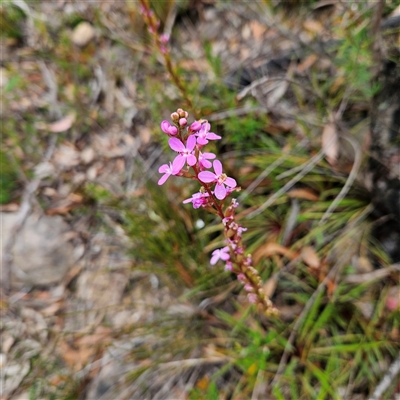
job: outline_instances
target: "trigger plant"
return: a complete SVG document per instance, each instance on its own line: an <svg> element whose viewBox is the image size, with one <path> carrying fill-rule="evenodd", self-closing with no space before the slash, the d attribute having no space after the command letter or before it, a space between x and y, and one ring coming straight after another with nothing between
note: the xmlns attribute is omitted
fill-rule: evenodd
<svg viewBox="0 0 400 400"><path fill-rule="evenodd" d="M171 123L165 120L161 122L161 130L169 136L169 147L177 154L171 163L162 165L158 170L162 175L158 182L159 185L163 185L170 176L176 176L197 181L200 187L198 192L194 193L191 197L182 202L186 204L191 203L195 209L204 208L219 217L224 227L225 246L212 252L210 264L214 265L221 261L225 264L225 270L235 274L238 280L242 283L250 302L257 305L265 314L270 315L279 313L263 290L261 278L252 264L251 254L246 253L246 249L243 243L242 236L247 229L236 221L235 211L239 204L235 197L228 201L230 195L239 190L236 180L225 173L222 164L213 153L203 151L204 147L212 140L218 140L222 137L210 131L211 127L206 120L197 120L190 124L188 122L188 112L181 109L171 114Z"/></svg>

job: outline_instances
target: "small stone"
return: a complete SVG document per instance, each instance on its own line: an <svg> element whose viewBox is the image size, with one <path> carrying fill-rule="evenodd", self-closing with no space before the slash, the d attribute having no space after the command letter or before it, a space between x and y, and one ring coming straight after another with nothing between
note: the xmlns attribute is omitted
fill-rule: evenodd
<svg viewBox="0 0 400 400"><path fill-rule="evenodd" d="M72 34L71 38L73 43L78 46L83 47L87 45L94 37L95 33L93 26L89 23L84 21L78 24L73 31Z"/></svg>
<svg viewBox="0 0 400 400"><path fill-rule="evenodd" d="M21 230L16 237L12 251L13 259L12 280L11 278L12 287L18 289L27 284L35 286L49 285L60 282L75 262L74 255L74 248L71 243L64 239L64 234L70 230L68 225L58 216L45 216L31 215L26 221ZM13 227L18 220L18 213L0 213L0 217L2 229L0 231L0 243L4 244L0 250L0 262L4 257L4 247L12 231Z"/></svg>

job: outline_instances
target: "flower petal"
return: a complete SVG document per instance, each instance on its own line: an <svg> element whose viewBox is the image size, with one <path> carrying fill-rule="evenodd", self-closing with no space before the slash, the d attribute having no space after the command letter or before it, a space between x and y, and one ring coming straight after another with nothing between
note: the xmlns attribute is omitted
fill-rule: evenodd
<svg viewBox="0 0 400 400"><path fill-rule="evenodd" d="M214 153L206 152L204 153L202 153L202 157L205 159L212 159L216 158L216 155Z"/></svg>
<svg viewBox="0 0 400 400"><path fill-rule="evenodd" d="M211 266L212 265L214 265L218 262L219 258L219 253L214 255L213 255L210 261Z"/></svg>
<svg viewBox="0 0 400 400"><path fill-rule="evenodd" d="M211 162L205 159L204 159L200 161L201 165L205 168L211 168L212 165Z"/></svg>
<svg viewBox="0 0 400 400"><path fill-rule="evenodd" d="M213 164L214 170L217 176L221 175L222 173L222 165L220 161L218 160L214 160Z"/></svg>
<svg viewBox="0 0 400 400"><path fill-rule="evenodd" d="M196 157L193 155L188 155L187 160L188 165L191 166L195 165L197 161Z"/></svg>
<svg viewBox="0 0 400 400"><path fill-rule="evenodd" d="M177 138L170 138L168 142L172 150L179 152L183 152L185 149L185 147L183 143Z"/></svg>
<svg viewBox="0 0 400 400"><path fill-rule="evenodd" d="M185 157L181 156L183 155L178 155L174 160L172 164L173 174L175 175L179 173L185 164Z"/></svg>
<svg viewBox="0 0 400 400"><path fill-rule="evenodd" d="M215 195L219 200L223 200L226 196L226 189L224 185L222 183L221 185L217 184L215 187Z"/></svg>
<svg viewBox="0 0 400 400"><path fill-rule="evenodd" d="M170 174L165 174L159 179L158 184L159 185L163 185L166 181L169 178Z"/></svg>
<svg viewBox="0 0 400 400"><path fill-rule="evenodd" d="M194 135L190 135L187 140L186 147L189 151L192 151L194 148L196 144L196 136Z"/></svg>
<svg viewBox="0 0 400 400"><path fill-rule="evenodd" d="M230 254L229 254L225 252L221 252L220 255L220 259L226 261L230 259Z"/></svg>
<svg viewBox="0 0 400 400"><path fill-rule="evenodd" d="M158 170L159 173L165 173L168 169L169 168L168 164L164 164L160 166Z"/></svg>
<svg viewBox="0 0 400 400"><path fill-rule="evenodd" d="M214 134L216 133L210 132L207 135L207 139L212 140L217 140L221 139L221 136Z"/></svg>
<svg viewBox="0 0 400 400"><path fill-rule="evenodd" d="M197 137L197 143L201 145L205 145L208 144L208 140L205 140L207 139L201 137Z"/></svg>
<svg viewBox="0 0 400 400"><path fill-rule="evenodd" d="M216 181L216 175L213 173L209 171L203 171L199 173L198 177L202 182L206 183L210 183Z"/></svg>
<svg viewBox="0 0 400 400"><path fill-rule="evenodd" d="M233 188L237 186L236 180L230 177L227 177L224 183L228 186L231 186L229 187Z"/></svg>

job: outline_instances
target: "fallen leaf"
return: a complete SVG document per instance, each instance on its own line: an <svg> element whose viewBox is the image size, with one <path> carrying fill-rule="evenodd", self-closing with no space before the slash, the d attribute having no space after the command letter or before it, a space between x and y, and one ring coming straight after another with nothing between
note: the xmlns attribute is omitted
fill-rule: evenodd
<svg viewBox="0 0 400 400"><path fill-rule="evenodd" d="M69 114L63 118L53 123L49 124L48 125L48 130L54 133L58 133L63 132L71 128L71 127L75 121L76 117L76 113L71 113Z"/></svg>
<svg viewBox="0 0 400 400"><path fill-rule="evenodd" d="M263 290L265 294L268 298L271 298L273 295L276 289L277 285L277 274L274 274L265 282L263 286Z"/></svg>
<svg viewBox="0 0 400 400"><path fill-rule="evenodd" d="M269 242L264 245L259 247L253 254L253 258L255 263L258 263L262 258L266 258L270 257L274 255L281 255L291 260L295 258L295 253L286 247L279 244L275 242Z"/></svg>
<svg viewBox="0 0 400 400"><path fill-rule="evenodd" d="M304 72L305 71L311 67L319 58L319 56L315 54L311 54L302 61L297 67L297 72L300 73Z"/></svg>
<svg viewBox="0 0 400 400"><path fill-rule="evenodd" d="M305 189L293 189L287 193L290 198L296 198L308 200L313 201L318 201L319 197L315 192L310 189L309 189L303 188Z"/></svg>
<svg viewBox="0 0 400 400"><path fill-rule="evenodd" d="M323 26L318 21L312 20L306 20L303 25L304 29L312 33L318 33L322 32L323 28Z"/></svg>
<svg viewBox="0 0 400 400"><path fill-rule="evenodd" d="M318 269L321 265L319 257L316 252L312 247L308 246L307 246L302 249L301 254L302 259L306 265L307 264L310 268Z"/></svg>
<svg viewBox="0 0 400 400"><path fill-rule="evenodd" d="M334 123L330 122L324 127L322 135L322 148L325 153L327 161L332 165L335 165L337 161L339 149L338 134Z"/></svg>
<svg viewBox="0 0 400 400"><path fill-rule="evenodd" d="M252 34L256 41L261 41L265 32L266 32L266 26L263 24L262 24L255 20L254 20L250 22L250 27Z"/></svg>

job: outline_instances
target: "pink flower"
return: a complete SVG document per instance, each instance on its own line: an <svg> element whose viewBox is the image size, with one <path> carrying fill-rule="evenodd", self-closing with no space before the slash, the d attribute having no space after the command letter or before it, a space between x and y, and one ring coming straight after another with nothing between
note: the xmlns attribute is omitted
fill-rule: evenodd
<svg viewBox="0 0 400 400"><path fill-rule="evenodd" d="M195 147L196 143L196 139L194 135L190 135L187 140L186 146L177 138L170 138L168 143L172 150L176 151L180 153L174 160L173 163L174 169L178 171L178 172L182 169L186 162L190 166L195 165L197 161L195 156L193 155L193 151Z"/></svg>
<svg viewBox="0 0 400 400"><path fill-rule="evenodd" d="M201 122L197 121L194 121L190 126L189 128L190 132L195 132L201 129L201 125L202 127Z"/></svg>
<svg viewBox="0 0 400 400"><path fill-rule="evenodd" d="M170 35L164 33L160 35L160 42L164 44L167 44L170 38Z"/></svg>
<svg viewBox="0 0 400 400"><path fill-rule="evenodd" d="M248 230L246 229L248 228L245 228L241 226L240 225L237 229L237 232L238 236L242 236L242 233Z"/></svg>
<svg viewBox="0 0 400 400"><path fill-rule="evenodd" d="M169 123L169 122L165 120L163 121L162 121L161 125L160 125L163 132L173 136L177 134L178 133L178 129L174 126Z"/></svg>
<svg viewBox="0 0 400 400"><path fill-rule="evenodd" d="M208 171L203 171L199 173L198 177L202 182L207 183L216 182L215 191L215 195L219 200L223 200L227 194L227 188L224 186L226 185L232 188L236 187L236 182L233 178L227 177L227 175L222 172L222 165L219 160L215 160L213 163L215 173Z"/></svg>
<svg viewBox="0 0 400 400"><path fill-rule="evenodd" d="M212 252L212 257L209 264L214 265L220 260L227 261L231 258L229 252L230 250L228 246L225 247L221 249L217 249Z"/></svg>
<svg viewBox="0 0 400 400"><path fill-rule="evenodd" d="M164 184L169 177L171 175L175 175L180 171L176 171L171 163L169 163L169 167L167 163L159 167L159 173L164 173L164 175L159 179L158 184L159 185L160 185Z"/></svg>
<svg viewBox="0 0 400 400"><path fill-rule="evenodd" d="M211 168L212 165L210 161L207 160L212 159L213 159L217 156L215 154L206 152L206 153L199 152L199 162L202 167L207 168Z"/></svg>
<svg viewBox="0 0 400 400"><path fill-rule="evenodd" d="M197 143L201 145L205 145L207 144L209 140L216 140L221 139L221 136L219 136L212 132L209 132L210 128L210 124L208 123L204 123L196 134L197 138Z"/></svg>
<svg viewBox="0 0 400 400"><path fill-rule="evenodd" d="M225 269L223 270L231 272L233 271L233 264L229 261L227 261L225 267Z"/></svg>
<svg viewBox="0 0 400 400"><path fill-rule="evenodd" d="M248 292L253 292L254 289L253 288L251 284L245 284L244 289Z"/></svg>
<svg viewBox="0 0 400 400"><path fill-rule="evenodd" d="M250 303L254 304L258 303L258 298L256 294L254 293L248 293L248 295L247 296Z"/></svg>
<svg viewBox="0 0 400 400"><path fill-rule="evenodd" d="M208 193L203 193L200 192L193 194L191 198L185 200L182 202L186 204L191 202L193 204L193 208L196 209L201 207L202 206L207 204L209 195Z"/></svg>

